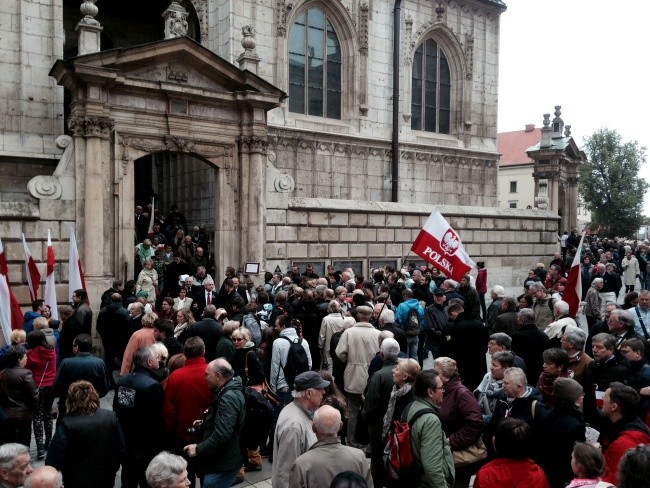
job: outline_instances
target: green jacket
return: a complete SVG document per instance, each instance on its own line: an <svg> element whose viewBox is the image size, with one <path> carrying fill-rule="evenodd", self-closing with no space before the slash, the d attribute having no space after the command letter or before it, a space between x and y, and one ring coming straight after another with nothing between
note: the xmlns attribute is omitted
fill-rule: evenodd
<svg viewBox="0 0 650 488"><path fill-rule="evenodd" d="M418 418L411 428L411 440L415 458L423 469L423 473L418 488L450 488L454 485L455 469L450 445L443 431L440 419L434 414L425 414ZM411 419L414 413L424 408L434 408L437 412L437 408L431 401L418 397L410 406L407 416L407 420Z"/></svg>
<svg viewBox="0 0 650 488"><path fill-rule="evenodd" d="M240 432L244 424L246 411L245 401L242 384L239 377L234 377L217 392L203 425L203 439L197 446L198 471L203 474L210 473L217 473L232 470L243 465L243 459L240 448Z"/></svg>

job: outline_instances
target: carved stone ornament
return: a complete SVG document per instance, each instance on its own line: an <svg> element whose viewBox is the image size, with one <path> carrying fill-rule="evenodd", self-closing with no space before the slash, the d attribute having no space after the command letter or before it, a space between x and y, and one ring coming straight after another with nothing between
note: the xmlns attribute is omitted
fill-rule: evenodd
<svg viewBox="0 0 650 488"><path fill-rule="evenodd" d="M97 0L84 0L83 4L80 7L80 11L84 16L80 22L83 24L97 26L101 24L94 18L98 13L98 8L95 4Z"/></svg>
<svg viewBox="0 0 650 488"><path fill-rule="evenodd" d="M242 35L243 37L241 43L246 52L251 52L255 50L256 45L256 41L254 37L255 33L254 27L250 25L246 25L242 27Z"/></svg>
<svg viewBox="0 0 650 488"><path fill-rule="evenodd" d="M278 0L277 7L277 37L285 37L287 29L286 27L287 19L290 13L293 8L293 2L285 0Z"/></svg>
<svg viewBox="0 0 650 488"><path fill-rule="evenodd" d="M30 193L34 198L52 200L60 199L62 195L63 185L61 179L68 171L68 169L71 165L72 159L74 152L74 143L72 137L65 135L61 135L56 140L56 146L64 151L54 172L53 175L41 175L33 177L28 183L27 187Z"/></svg>
<svg viewBox="0 0 650 488"><path fill-rule="evenodd" d="M165 29L165 39L168 39L187 36L189 25L187 21L188 13L178 2L172 1L167 9L163 13L162 15L164 19Z"/></svg>
<svg viewBox="0 0 650 488"><path fill-rule="evenodd" d="M238 138L238 142L242 151L245 152L251 152L266 153L267 148L269 144L268 138L259 136L252 135L254 136L241 136Z"/></svg>
<svg viewBox="0 0 650 488"><path fill-rule="evenodd" d="M474 38L472 34L466 32L465 39L465 58L467 70L466 75L466 80L473 80L474 49Z"/></svg>
<svg viewBox="0 0 650 488"><path fill-rule="evenodd" d="M369 7L367 3L364 3L360 6L359 13L360 20L359 25L359 51L361 55L366 56L368 55L368 38L369 36L368 31L369 11Z"/></svg>
<svg viewBox="0 0 650 488"><path fill-rule="evenodd" d="M128 137L123 137L119 143L126 147L130 147L149 153L166 151L179 152L195 152L194 142L192 140L185 138L166 135L163 140L154 140L142 138Z"/></svg>
<svg viewBox="0 0 650 488"><path fill-rule="evenodd" d="M295 182L292 176L288 174L281 174L275 178L274 183L274 187L276 192L281 193L289 193L294 191L295 187Z"/></svg>
<svg viewBox="0 0 650 488"><path fill-rule="evenodd" d="M114 120L108 117L96 116L71 116L68 121L68 127L72 132L74 136L109 138L114 126Z"/></svg>

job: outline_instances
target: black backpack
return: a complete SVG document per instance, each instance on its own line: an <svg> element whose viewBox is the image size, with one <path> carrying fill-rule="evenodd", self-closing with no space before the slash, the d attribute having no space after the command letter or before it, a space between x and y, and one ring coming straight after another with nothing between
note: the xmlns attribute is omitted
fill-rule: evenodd
<svg viewBox="0 0 650 488"><path fill-rule="evenodd" d="M296 376L309 370L309 359L306 351L302 344L304 340L299 337L295 342L285 336L280 336L279 339L285 339L291 344L287 356L286 365L279 364L283 370L285 379L291 390L293 390Z"/></svg>
<svg viewBox="0 0 650 488"><path fill-rule="evenodd" d="M411 336L418 336L422 329L422 324L420 315L417 308L411 308L408 313L405 327L405 331L406 335Z"/></svg>

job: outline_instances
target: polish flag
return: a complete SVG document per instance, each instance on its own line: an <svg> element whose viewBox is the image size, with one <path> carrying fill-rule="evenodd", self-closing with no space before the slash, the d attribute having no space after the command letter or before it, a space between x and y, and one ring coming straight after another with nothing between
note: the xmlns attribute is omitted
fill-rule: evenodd
<svg viewBox="0 0 650 488"><path fill-rule="evenodd" d="M2 331L0 338L0 342L4 339L5 344L10 344L10 335L12 330L23 328L24 319L22 311L11 289L8 274L7 258L3 246L1 239L0 241L0 327Z"/></svg>
<svg viewBox="0 0 650 488"><path fill-rule="evenodd" d="M41 276L34 260L28 248L24 234L22 234L22 239L24 248L25 262L25 269L32 303L38 298L38 291L40 284Z"/></svg>
<svg viewBox="0 0 650 488"><path fill-rule="evenodd" d="M87 291L81 262L77 246L74 229L71 228L70 235L69 271L69 288L68 299L71 299L74 291L80 289ZM87 297L87 302L89 305L89 300Z"/></svg>
<svg viewBox="0 0 650 488"><path fill-rule="evenodd" d="M450 278L460 282L463 276L469 272L475 265L465 250L458 235L439 212L433 211L412 245L411 250L424 259L435 266L443 273Z"/></svg>
<svg viewBox="0 0 650 488"><path fill-rule="evenodd" d="M51 310L51 318L58 320L58 313L55 284L54 269L56 262L53 247L51 241L51 234L48 228L47 266L47 272L45 284L44 300L45 304L50 306Z"/></svg>
<svg viewBox="0 0 650 488"><path fill-rule="evenodd" d="M148 235L152 235L153 233L153 228L155 217L154 197L152 197L151 211L149 227L148 228Z"/></svg>
<svg viewBox="0 0 650 488"><path fill-rule="evenodd" d="M585 233L583 232L582 236L569 272L567 281L562 298L562 300L569 304L569 313L570 317L575 318L578 313L580 304L582 297L582 284L580 267L583 244Z"/></svg>

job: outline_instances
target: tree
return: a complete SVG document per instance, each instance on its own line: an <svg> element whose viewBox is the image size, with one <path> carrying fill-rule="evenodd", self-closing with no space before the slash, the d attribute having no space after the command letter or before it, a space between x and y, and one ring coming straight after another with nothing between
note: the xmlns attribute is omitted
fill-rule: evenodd
<svg viewBox="0 0 650 488"><path fill-rule="evenodd" d="M584 149L589 161L580 167L579 192L592 215L592 227L602 226L610 236L625 236L634 238L643 222L642 207L645 193L650 185L637 175L646 157L646 148L639 145L637 141L623 143L621 135L615 130L602 128L586 139Z"/></svg>

